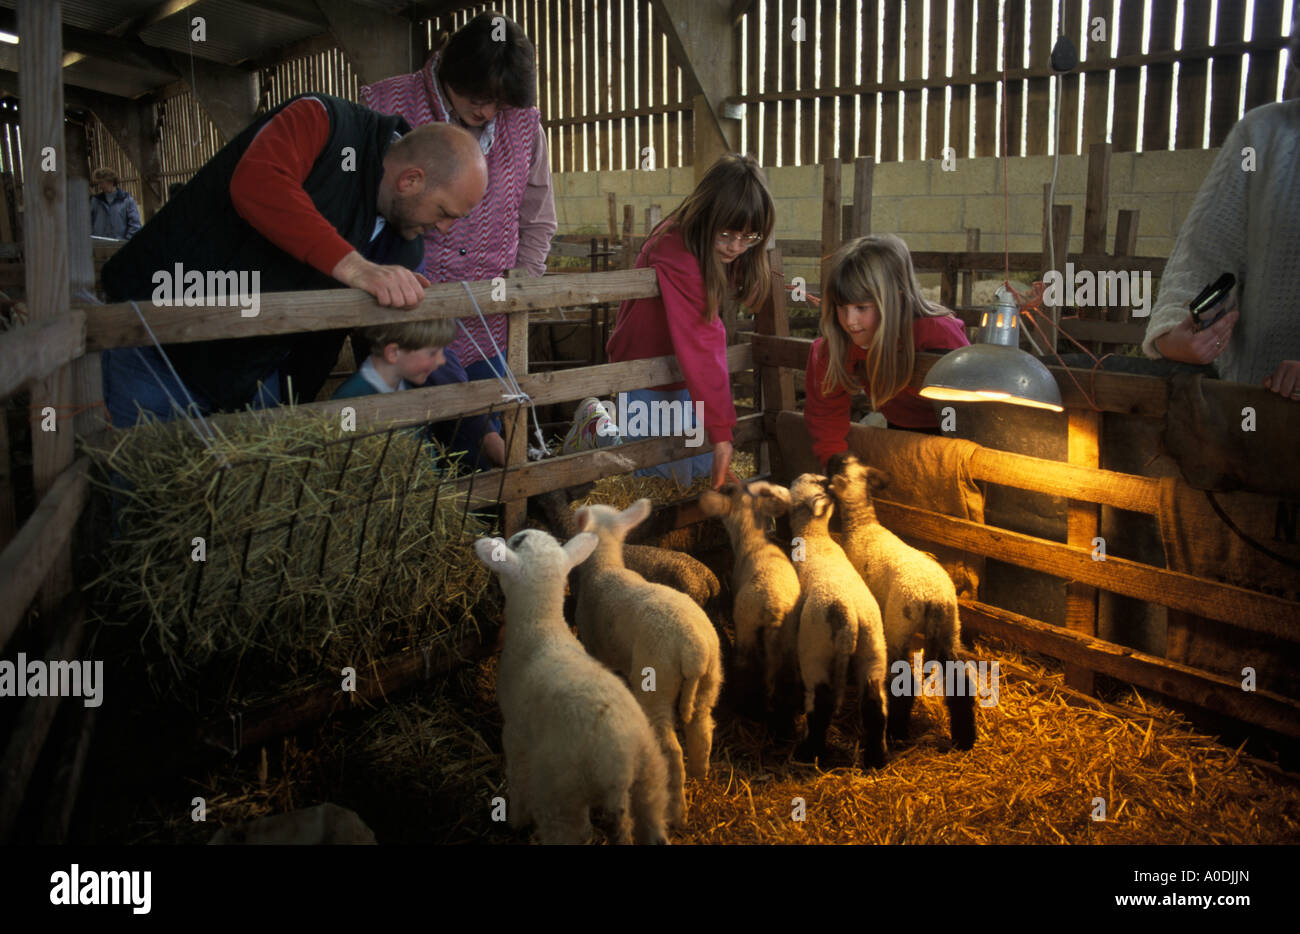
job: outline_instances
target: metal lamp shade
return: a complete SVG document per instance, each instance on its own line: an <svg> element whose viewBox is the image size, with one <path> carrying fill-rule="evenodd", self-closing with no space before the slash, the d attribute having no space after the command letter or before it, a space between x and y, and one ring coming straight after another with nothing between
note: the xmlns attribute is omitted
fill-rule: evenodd
<svg viewBox="0 0 1300 934"><path fill-rule="evenodd" d="M931 399L950 401L999 401L1059 412L1063 410L1059 388L1047 367L1031 355L1017 348L996 344L978 343L951 351L937 362L928 372L919 395Z"/></svg>

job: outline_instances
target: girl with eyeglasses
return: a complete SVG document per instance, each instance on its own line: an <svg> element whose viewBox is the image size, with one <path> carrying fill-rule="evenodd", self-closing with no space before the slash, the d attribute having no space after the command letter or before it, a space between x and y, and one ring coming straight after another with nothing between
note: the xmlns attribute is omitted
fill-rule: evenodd
<svg viewBox="0 0 1300 934"><path fill-rule="evenodd" d="M771 238L775 221L773 203L758 163L751 157L731 153L717 160L690 195L651 232L636 261L636 268L654 267L660 288L659 297L623 301L607 346L609 360L617 362L676 354L685 382L627 393L627 411L644 402L650 412L671 410L650 405L656 402L675 402L694 417L693 402L702 403L702 423L713 452L642 471L638 475L660 475L687 486L696 476L710 476L715 489L726 483L733 454L732 433L736 417L726 359L726 331L719 312L725 299L735 297L752 309L767 298L772 282L764 244ZM625 440L665 433L652 420L643 435L633 418L619 426Z"/></svg>
<svg viewBox="0 0 1300 934"><path fill-rule="evenodd" d="M811 347L806 374L805 424L813 441L813 452L823 467L832 455L847 450L852 393L866 391L874 409L882 414L890 427L932 433L939 431L933 405L909 386L917 351L946 350L968 345L963 323L947 309L923 300L907 246L896 235L864 236L844 244L832 257L823 288L819 328L822 336Z"/></svg>

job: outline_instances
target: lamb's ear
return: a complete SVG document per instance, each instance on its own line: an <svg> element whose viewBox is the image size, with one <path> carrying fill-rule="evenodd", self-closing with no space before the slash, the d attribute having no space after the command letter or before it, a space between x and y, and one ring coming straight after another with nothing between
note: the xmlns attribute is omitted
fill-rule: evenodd
<svg viewBox="0 0 1300 934"><path fill-rule="evenodd" d="M788 488L769 483L764 483L756 489L756 502L759 513L766 516L775 517L787 513L790 508L790 494Z"/></svg>
<svg viewBox="0 0 1300 934"><path fill-rule="evenodd" d="M585 506L574 514L574 528L579 532L585 532L591 530L594 525L593 516Z"/></svg>
<svg viewBox="0 0 1300 934"><path fill-rule="evenodd" d="M571 569L583 563L595 549L599 540L596 534L588 532L583 532L572 537L563 547Z"/></svg>
<svg viewBox="0 0 1300 934"><path fill-rule="evenodd" d="M878 492L889 486L892 482L892 475L888 472L872 467L866 467L866 473L867 485L873 493Z"/></svg>
<svg viewBox="0 0 1300 934"><path fill-rule="evenodd" d="M504 577L510 577L517 573L520 563L518 556L509 548L504 540L500 538L480 538L475 543L475 550L480 560L491 570Z"/></svg>
<svg viewBox="0 0 1300 934"><path fill-rule="evenodd" d="M643 522L650 514L652 510L652 501L648 498L641 498L620 513L619 522L624 535Z"/></svg>
<svg viewBox="0 0 1300 934"><path fill-rule="evenodd" d="M812 498L809 502L809 507L814 517L819 518L829 514L833 507L833 501L830 496L822 494Z"/></svg>
<svg viewBox="0 0 1300 934"><path fill-rule="evenodd" d="M725 516L730 514L732 501L730 492L725 485L720 491L709 490L700 494L699 502L701 511L707 516Z"/></svg>

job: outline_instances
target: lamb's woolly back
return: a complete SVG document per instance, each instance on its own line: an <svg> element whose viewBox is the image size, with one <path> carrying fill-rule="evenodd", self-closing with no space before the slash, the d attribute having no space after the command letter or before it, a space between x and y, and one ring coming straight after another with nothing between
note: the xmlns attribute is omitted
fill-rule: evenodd
<svg viewBox="0 0 1300 934"><path fill-rule="evenodd" d="M824 751L826 729L844 694L850 659L860 695L863 726L862 752L867 766L884 765L884 747L886 654L880 609L867 586L828 531L834 504L827 490L827 477L804 473L790 486L791 525L802 560L794 561L804 596L799 626L798 651L810 717L808 739L801 749L806 758Z"/></svg>
<svg viewBox="0 0 1300 934"><path fill-rule="evenodd" d="M913 635L922 634L927 657L942 664L961 659L959 609L955 587L945 569L931 557L906 543L877 520L872 494L886 487L892 478L886 473L865 465L851 454L837 454L830 460L831 486L842 511L844 551L880 603L890 665L906 658ZM970 694L946 698L950 713L953 743L959 748L971 748L975 739L974 702ZM889 727L891 735L901 739L907 735L914 689L904 697L891 697Z"/></svg>
<svg viewBox="0 0 1300 934"><path fill-rule="evenodd" d="M782 645L792 645L792 640L782 638L781 629L796 626L800 595L799 577L785 552L766 538L768 520L789 511L790 490L763 480L754 482L724 485L719 491L706 491L699 499L702 512L721 519L731 541L734 558L732 589L734 597L733 620L736 629L737 661L745 681L751 682L741 689L756 696L761 688L762 703L768 713L775 713L773 706L780 668L797 664L797 659L783 658Z"/></svg>
<svg viewBox="0 0 1300 934"><path fill-rule="evenodd" d="M713 727L712 711L723 679L718 634L704 612L689 596L666 586L652 583L625 567L622 550L628 532L648 516L652 503L644 498L621 512L604 505L587 506L577 513L578 528L595 533L599 543L579 571L580 585L576 619L580 639L590 653L627 677L658 736L669 766L673 819L684 815L684 764L673 724L679 716L685 727L692 775L702 777L707 774ZM654 690L643 689L647 678L654 679Z"/></svg>
<svg viewBox="0 0 1300 934"><path fill-rule="evenodd" d="M904 656L911 636L918 631L925 636L927 652L946 655L957 648L959 625L955 587L945 569L930 556L906 543L877 520L872 494L888 486L889 474L863 464L854 455L835 455L828 468L833 471L832 490L842 512L843 548L851 563L865 580L881 605L891 661Z"/></svg>
<svg viewBox="0 0 1300 934"><path fill-rule="evenodd" d="M505 643L498 672L498 700L503 713L510 822L517 827L536 819L543 842L580 842L586 838L588 809L599 806L615 818L620 841L628 836L627 815L631 813L638 842L665 842L666 775L663 760L645 715L621 680L585 652L571 633L562 613L564 582L573 565L586 559L596 545L595 535L577 535L563 547L543 531L526 530L509 539L480 539L475 546L479 558L497 574L506 595Z"/></svg>

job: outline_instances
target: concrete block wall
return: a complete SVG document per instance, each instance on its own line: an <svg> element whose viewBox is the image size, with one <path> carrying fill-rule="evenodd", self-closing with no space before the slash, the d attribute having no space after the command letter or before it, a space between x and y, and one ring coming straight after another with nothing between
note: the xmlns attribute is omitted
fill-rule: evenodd
<svg viewBox="0 0 1300 934"><path fill-rule="evenodd" d="M1006 165L1008 204L1003 202L1003 161L993 158L957 160L955 171L943 172L940 160L883 163L874 167L872 231L898 233L913 250L964 250L966 227L979 227L982 232L981 249L1003 249L1004 212L1010 206L1009 247L1012 251L1037 251L1042 248L1042 186L1051 179L1052 157L1036 156L1011 159ZM1107 249L1111 250L1119 209L1140 209L1137 254L1168 257L1181 225L1218 149L1112 154ZM558 173L553 176L560 232L605 232L608 224L607 193L615 192L621 225L623 203L635 206L635 232L643 233L644 208L657 202L667 214L694 188L693 167L642 171ZM778 217L778 238L817 239L821 234L822 166L767 168ZM1070 250L1081 251L1087 172L1087 156L1061 156L1057 182L1056 202L1073 205ZM851 203L853 184L853 165L843 166L842 203Z"/></svg>

